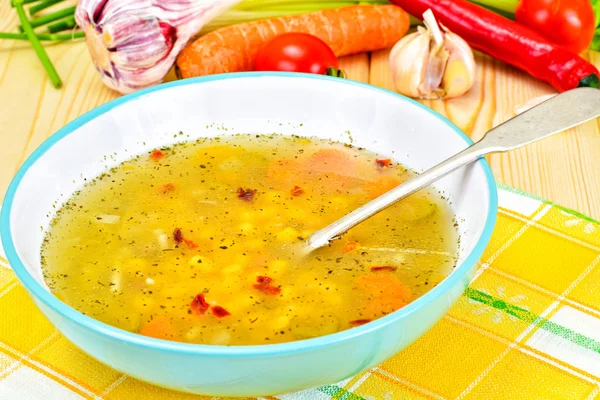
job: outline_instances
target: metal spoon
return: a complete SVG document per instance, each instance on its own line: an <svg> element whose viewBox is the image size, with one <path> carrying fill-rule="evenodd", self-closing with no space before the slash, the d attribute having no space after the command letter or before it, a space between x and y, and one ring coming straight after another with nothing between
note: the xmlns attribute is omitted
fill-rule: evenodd
<svg viewBox="0 0 600 400"><path fill-rule="evenodd" d="M509 120L487 132L483 138L455 155L371 201L322 229L312 234L306 241L307 252L327 245L332 239L337 238L351 228L410 195L438 180L453 171L467 164L474 162L488 154L498 152L504 152L518 148L580 124L600 116L600 90L592 88L576 88L553 97Z"/></svg>

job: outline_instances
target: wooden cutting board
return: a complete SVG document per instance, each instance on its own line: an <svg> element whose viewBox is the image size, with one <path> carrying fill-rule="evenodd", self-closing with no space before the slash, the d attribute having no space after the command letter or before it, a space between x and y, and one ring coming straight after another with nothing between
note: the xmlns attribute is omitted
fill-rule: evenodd
<svg viewBox="0 0 600 400"><path fill-rule="evenodd" d="M118 96L103 85L93 67L84 41L46 45L48 52L65 84L62 89L56 90L51 86L41 65L28 43L2 40L0 46L0 197L2 199L13 175L29 154L45 139L67 123L85 112ZM508 154L494 155L488 158L498 181L530 192L600 220L600 119L587 123L577 128ZM513 115L514 107L540 95L553 93L552 88L502 63L477 54L477 79L475 85L467 95L447 101L423 101L426 105L446 116L474 139L479 138L486 131ZM393 90L388 64L388 50L345 57L341 63L350 78ZM0 31L13 31L17 23L14 12L5 0L0 6ZM600 52L587 55L591 61L600 68Z"/></svg>

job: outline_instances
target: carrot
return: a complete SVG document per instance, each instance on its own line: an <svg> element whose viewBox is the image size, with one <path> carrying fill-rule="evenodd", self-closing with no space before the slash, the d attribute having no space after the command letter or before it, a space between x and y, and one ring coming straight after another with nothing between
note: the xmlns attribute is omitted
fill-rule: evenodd
<svg viewBox="0 0 600 400"><path fill-rule="evenodd" d="M355 241L349 241L343 246L343 250L341 250L345 253L351 252L359 248L359 243Z"/></svg>
<svg viewBox="0 0 600 400"><path fill-rule="evenodd" d="M370 295L375 297L396 298L405 302L408 302L412 295L412 291L401 282L399 278L394 275L386 274L369 274L358 277L357 282L358 287Z"/></svg>
<svg viewBox="0 0 600 400"><path fill-rule="evenodd" d="M383 176L376 181L367 183L367 188L370 198L376 198L394 188L402 182L396 178L389 176Z"/></svg>
<svg viewBox="0 0 600 400"><path fill-rule="evenodd" d="M328 44L337 57L358 53L378 50L392 46L407 32L410 24L408 14L400 8L392 5L374 6L362 6L358 5L332 9L328 9L310 13L256 21L224 27L199 38L187 46L179 55L177 61L179 72L183 78L222 73L252 70L258 50L266 43L281 34L291 32L307 33L316 36Z"/></svg>
<svg viewBox="0 0 600 400"><path fill-rule="evenodd" d="M305 167L309 172L324 173L334 173L340 175L347 175L352 176L358 169L358 165L349 153L335 149L320 149L310 157L306 163Z"/></svg>
<svg viewBox="0 0 600 400"><path fill-rule="evenodd" d="M395 276L387 274L370 274L361 276L357 280L358 287L367 293L373 299L367 303L364 313L368 317L376 318L395 311L405 306L409 301L412 296L412 291L407 287Z"/></svg>
<svg viewBox="0 0 600 400"><path fill-rule="evenodd" d="M173 336L173 329L171 321L167 317L163 317L159 316L154 318L143 326L139 333L142 335L162 339L166 339Z"/></svg>
<svg viewBox="0 0 600 400"><path fill-rule="evenodd" d="M280 186L288 186L297 183L298 176L302 168L301 163L295 160L282 159L271 162L267 168L267 177L270 183Z"/></svg>

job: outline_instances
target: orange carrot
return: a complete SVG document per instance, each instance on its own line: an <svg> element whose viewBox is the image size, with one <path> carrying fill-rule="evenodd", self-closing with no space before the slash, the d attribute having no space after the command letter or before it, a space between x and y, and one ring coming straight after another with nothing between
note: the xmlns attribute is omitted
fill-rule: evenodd
<svg viewBox="0 0 600 400"><path fill-rule="evenodd" d="M343 252L346 253L351 252L357 249L359 246L358 242L354 241L348 241L343 247Z"/></svg>
<svg viewBox="0 0 600 400"><path fill-rule="evenodd" d="M160 316L154 318L143 326L139 333L143 335L160 339L165 339L169 338L173 336L173 329L171 321L166 317Z"/></svg>
<svg viewBox="0 0 600 400"><path fill-rule="evenodd" d="M187 46L178 56L177 65L183 78L221 73L247 71L252 70L258 50L266 43L281 34L291 32L307 33L316 36L328 44L337 57L364 52L374 51L392 46L404 36L410 26L409 15L399 7L391 5L374 6L359 5L332 9L327 9L311 13L256 21L224 27L199 38Z"/></svg>
<svg viewBox="0 0 600 400"><path fill-rule="evenodd" d="M387 274L370 274L361 276L357 280L357 286L373 298L366 305L364 312L367 317L377 318L395 311L405 306L409 301L412 296L412 291L401 282L396 276Z"/></svg>
<svg viewBox="0 0 600 400"><path fill-rule="evenodd" d="M295 160L282 159L271 162L267 169L267 177L270 183L280 186L288 186L297 183L297 178L302 168L301 163Z"/></svg>
<svg viewBox="0 0 600 400"><path fill-rule="evenodd" d="M375 297L396 298L406 303L412 297L412 291L400 281L400 279L394 275L386 274L366 274L358 277L357 282L358 287L363 290L368 294Z"/></svg>
<svg viewBox="0 0 600 400"><path fill-rule="evenodd" d="M321 149L314 153L308 160L305 167L308 171L325 174L332 173L340 175L347 175L351 176L355 174L358 169L358 165L349 153L336 149Z"/></svg>
<svg viewBox="0 0 600 400"><path fill-rule="evenodd" d="M384 176L374 182L367 182L367 188L370 198L374 199L394 188L402 182L396 178L389 176Z"/></svg>

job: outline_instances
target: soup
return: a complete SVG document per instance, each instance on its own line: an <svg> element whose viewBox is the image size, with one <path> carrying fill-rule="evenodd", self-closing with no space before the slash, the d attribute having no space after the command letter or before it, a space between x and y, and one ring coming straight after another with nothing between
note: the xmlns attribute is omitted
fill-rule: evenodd
<svg viewBox="0 0 600 400"><path fill-rule="evenodd" d="M285 342L330 334L364 324L399 309L430 290L451 272L457 259L458 239L451 210L439 193L425 189L363 223L326 247L303 256L300 251L307 236L409 178L413 174L395 162L360 148L324 140L274 135L238 135L182 143L133 158L88 183L58 210L42 245L42 267L46 284L60 300L89 316L124 330L167 340L218 345L249 345Z"/></svg>

